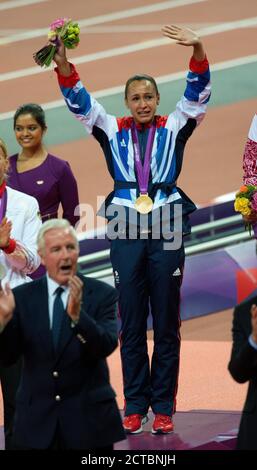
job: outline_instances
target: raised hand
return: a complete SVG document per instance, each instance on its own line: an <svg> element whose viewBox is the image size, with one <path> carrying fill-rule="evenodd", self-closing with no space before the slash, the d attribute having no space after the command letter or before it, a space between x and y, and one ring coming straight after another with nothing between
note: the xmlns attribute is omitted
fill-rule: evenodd
<svg viewBox="0 0 257 470"><path fill-rule="evenodd" d="M53 59L58 66L62 64L67 61L66 53L66 49L62 40L58 38L57 43L57 49L56 51Z"/></svg>
<svg viewBox="0 0 257 470"><path fill-rule="evenodd" d="M197 34L192 30L188 28L180 27L176 25L165 25L162 29L163 35L169 38L174 40L177 44L185 46L192 46L194 49L194 54L193 52L194 58L198 61L202 61L205 57L205 52L201 41Z"/></svg>
<svg viewBox="0 0 257 470"><path fill-rule="evenodd" d="M196 33L192 30L188 28L183 28L176 25L165 25L162 29L163 35L171 39L175 40L177 44L180 44L186 46L192 46L196 44L200 43L200 40Z"/></svg>
<svg viewBox="0 0 257 470"><path fill-rule="evenodd" d="M58 44L57 49L53 58L54 61L58 67L59 73L64 76L70 76L71 72L71 68L66 55L66 49L61 39L58 39Z"/></svg>

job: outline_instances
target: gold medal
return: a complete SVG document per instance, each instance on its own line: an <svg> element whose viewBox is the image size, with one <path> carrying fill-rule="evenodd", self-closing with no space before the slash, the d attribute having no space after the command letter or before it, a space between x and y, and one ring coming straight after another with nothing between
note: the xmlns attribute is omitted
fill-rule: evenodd
<svg viewBox="0 0 257 470"><path fill-rule="evenodd" d="M151 198L149 197L147 193L145 194L140 194L140 195L136 200L134 205L137 211L142 214L146 214L152 211L153 206L153 202Z"/></svg>

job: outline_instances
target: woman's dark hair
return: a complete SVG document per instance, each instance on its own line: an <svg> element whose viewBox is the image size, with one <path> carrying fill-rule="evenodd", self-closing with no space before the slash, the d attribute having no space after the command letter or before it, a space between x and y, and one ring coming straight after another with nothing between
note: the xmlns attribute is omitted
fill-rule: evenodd
<svg viewBox="0 0 257 470"><path fill-rule="evenodd" d="M140 81L145 80L150 81L153 85L155 89L157 95L159 95L159 93L156 81L155 80L153 77L146 74L136 74L128 79L125 86L125 99L127 99L129 85L133 82L136 81Z"/></svg>
<svg viewBox="0 0 257 470"><path fill-rule="evenodd" d="M14 115L14 130L16 126L16 122L19 116L26 114L31 114L33 117L43 130L46 129L45 113L44 112L40 105L33 103L28 103L20 106L16 111Z"/></svg>

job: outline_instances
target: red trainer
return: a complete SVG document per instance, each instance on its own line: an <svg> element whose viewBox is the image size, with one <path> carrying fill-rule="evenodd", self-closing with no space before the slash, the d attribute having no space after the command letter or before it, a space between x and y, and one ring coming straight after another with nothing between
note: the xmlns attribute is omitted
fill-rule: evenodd
<svg viewBox="0 0 257 470"><path fill-rule="evenodd" d="M155 417L152 428L152 434L167 434L173 432L174 428L174 424L173 424L171 416L160 414L156 414Z"/></svg>
<svg viewBox="0 0 257 470"><path fill-rule="evenodd" d="M126 433L133 434L140 433L144 430L143 429L142 425L146 423L148 421L148 417L146 415L134 414L130 414L132 415L125 416L123 420L123 426Z"/></svg>

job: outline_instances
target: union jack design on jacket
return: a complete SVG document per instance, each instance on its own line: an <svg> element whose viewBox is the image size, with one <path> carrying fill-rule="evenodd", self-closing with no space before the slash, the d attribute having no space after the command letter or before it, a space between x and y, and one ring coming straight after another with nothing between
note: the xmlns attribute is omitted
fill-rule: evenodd
<svg viewBox="0 0 257 470"><path fill-rule="evenodd" d="M152 149L150 178L149 180L148 193L154 201L154 209L164 205L177 203L183 205L183 214L186 215L195 210L195 206L180 188L176 188L176 182L181 170L185 144L195 128L203 119L210 96L210 77L209 66L207 58L198 63L192 56L189 66L190 70L187 76L187 84L184 94L177 104L175 110L167 116L155 116L156 130ZM87 131L95 137L100 144L104 152L109 172L114 181L114 190L107 199L106 207L110 203L124 206L132 209L139 192L134 162L134 153L131 132L132 117L117 118L108 114L105 110L84 87L74 66L71 64L72 71L69 77L61 76L56 69L61 90L69 109L79 121L81 121Z"/></svg>

